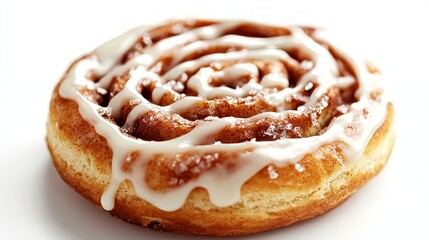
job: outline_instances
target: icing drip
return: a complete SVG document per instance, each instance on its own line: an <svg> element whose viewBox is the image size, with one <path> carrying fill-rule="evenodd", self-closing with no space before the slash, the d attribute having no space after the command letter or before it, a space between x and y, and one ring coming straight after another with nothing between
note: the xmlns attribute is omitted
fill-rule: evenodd
<svg viewBox="0 0 429 240"><path fill-rule="evenodd" d="M244 22L223 22L198 28L164 39L146 48L143 54L137 56L122 65L117 64L138 37L145 33L145 28L137 28L97 48L91 56L76 62L63 81L59 90L61 97L77 101L81 116L94 126L96 132L105 138L113 152L111 181L101 200L102 206L107 210L113 209L115 196L120 184L127 179L132 181L137 195L162 210L173 211L181 207L192 189L202 187L208 190L211 201L218 206L227 206L239 201L241 186L250 178L265 166L269 166L270 176L273 180L278 176L272 166L280 167L293 163L298 172L306 171L298 162L307 153L316 151L320 146L338 141L346 144L343 151L349 162L359 158L372 135L384 120L387 101L382 93L376 101L370 96L373 91L379 89L379 76L368 72L364 63L361 59L354 58L335 48L353 69L359 87L355 94L358 100L330 123L323 134L298 138L280 138L274 141L258 141L254 140L235 143L222 143L208 139L226 127L245 121L254 122L265 119L276 119L287 113L305 114L312 109L311 121L314 126L318 125L317 107L326 108L329 99L326 95L331 87L345 88L353 84L354 78L340 76L336 61L327 49L323 47L297 27L291 27L292 34L285 36L263 38L249 37L230 34L224 35ZM111 114L114 119L121 115L121 107L128 101L134 101L136 105L127 116L124 128L131 127L139 117L150 111L178 114L184 113L203 100L244 98L264 89L277 89L260 97L268 104L275 107L276 112L263 112L247 118L223 117L213 117L200 123L189 132L179 137L165 141L147 141L129 137L123 134L118 126L106 120L99 114L100 110ZM173 156L191 151L201 153L239 153L237 161L240 166L232 173L221 165L176 188L161 192L153 190L145 181L146 171L138 170L145 167L153 156L168 153ZM86 99L78 90L83 88L94 89L101 88L106 89L111 83L113 77L120 76L127 72L131 74L123 89L111 99L105 108ZM307 70L293 86L288 76L280 72L272 72L262 76L255 61L267 60L288 62ZM187 72L195 72L187 81L187 87L196 93L196 96L183 96L172 104L165 106L157 105L166 94L174 92L171 86L165 85L168 81L178 79ZM192 60L184 60L188 56L209 46L233 46L243 50L220 53L211 53ZM170 52L174 52L169 68L164 74L160 75L150 70L163 55ZM149 102L137 89L137 84L146 79L156 82ZM285 104L285 99L299 96L300 92L313 90L309 96L301 96L306 102L295 110ZM139 163L134 171L124 172L121 165L134 151L139 153L135 160ZM299 49L312 60L304 60L300 63L286 52ZM222 69L217 69L209 65L220 61L233 61L233 64ZM303 129L289 124L285 128L294 132L298 136L303 136ZM101 78L97 83L86 78L90 71L96 72ZM270 136L276 135L275 126L269 126L264 134ZM347 130L351 125L360 127L356 134L350 134ZM241 85L235 85L240 79L244 80ZM218 81L219 85L213 85L212 81Z"/></svg>

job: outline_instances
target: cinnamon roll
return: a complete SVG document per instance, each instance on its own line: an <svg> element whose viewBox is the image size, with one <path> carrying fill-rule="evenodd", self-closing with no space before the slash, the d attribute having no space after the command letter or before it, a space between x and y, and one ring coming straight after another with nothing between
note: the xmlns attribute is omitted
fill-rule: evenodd
<svg viewBox="0 0 429 240"><path fill-rule="evenodd" d="M221 236L249 234L285 226L321 214L343 202L381 170L387 161L394 143L393 108L383 88L384 81L376 67L342 49L323 31L317 28L296 26L279 27L240 21L187 20L164 23L158 26L136 28L106 43L73 62L54 90L47 125L47 142L55 165L62 178L81 195L125 221L153 229L190 234Z"/></svg>

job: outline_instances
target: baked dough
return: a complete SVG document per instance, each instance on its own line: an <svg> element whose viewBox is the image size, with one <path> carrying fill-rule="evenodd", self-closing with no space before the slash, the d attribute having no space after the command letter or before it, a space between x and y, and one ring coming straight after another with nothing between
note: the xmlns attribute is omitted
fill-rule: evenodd
<svg viewBox="0 0 429 240"><path fill-rule="evenodd" d="M319 215L339 205L379 172L387 162L394 143L393 118L394 111L379 83L382 79L376 67L348 56L318 34L315 28L266 26L247 22L193 21L171 21L153 28L134 30L108 43L74 62L54 90L47 125L47 142L54 164L62 178L81 195L123 220L155 230L201 235L224 236L250 234L281 227ZM176 67L208 56L208 63L201 61L182 71L188 76L185 80L165 78ZM291 89L296 89L292 98L270 102L266 96L276 96ZM125 97L126 83L132 81L137 74L135 89ZM146 143L140 149L129 147L128 142ZM145 62L144 54L155 56L150 63ZM187 34L192 37L188 39L170 39ZM338 69L325 71L319 70L332 65ZM287 38L291 45L283 44L281 36ZM137 91L143 98L130 98ZM311 51L320 51L322 55L316 57ZM108 133L107 128L113 129L114 135ZM324 82L330 73L332 78ZM211 114L203 109L211 108ZM233 54L242 54L235 59ZM141 68L144 74L138 75Z"/></svg>

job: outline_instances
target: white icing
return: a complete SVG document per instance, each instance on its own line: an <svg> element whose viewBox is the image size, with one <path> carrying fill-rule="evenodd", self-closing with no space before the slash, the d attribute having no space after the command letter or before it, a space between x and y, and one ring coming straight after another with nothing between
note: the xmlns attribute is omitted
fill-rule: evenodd
<svg viewBox="0 0 429 240"><path fill-rule="evenodd" d="M258 77L259 74L258 69L254 64L246 63L242 63L240 64L236 64L224 70L216 72L214 76L222 79L224 84L229 85L229 84L233 84L239 79L246 76L249 76L254 79L254 78Z"/></svg>
<svg viewBox="0 0 429 240"><path fill-rule="evenodd" d="M160 85L162 86L158 86L153 90L152 95L152 102L156 104L158 104L161 100L162 97L167 93L172 91L171 87L164 85Z"/></svg>
<svg viewBox="0 0 429 240"><path fill-rule="evenodd" d="M122 182L128 179L132 182L137 195L157 207L166 211L173 211L181 207L192 189L199 187L207 188L211 201L218 206L228 206L239 201L241 186L256 173L269 164L270 177L274 179L278 177L272 166L282 167L288 164L294 164L298 173L306 170L297 163L305 154L316 151L320 146L337 141L345 142L344 153L349 161L359 159L372 135L383 121L386 113L386 100L383 94L379 102L370 99L370 92L379 88L379 76L367 72L363 60L352 57L336 49L350 64L357 76L359 88L356 94L358 102L352 104L346 113L335 119L328 127L324 134L310 137L259 142L255 140L239 143L226 144L208 141L210 136L227 126L236 124L242 120L253 121L269 118L282 117L285 113L299 114L316 103L327 104L325 100L319 100L331 86L346 87L351 84L349 79L338 77L338 66L329 52L297 28L292 28L292 35L270 38L255 38L233 35L221 36L227 31L241 24L241 22L226 22L199 28L163 40L145 49L145 53L134 58L122 65L116 65L126 51L136 40L138 36L146 36L143 29L133 30L101 46L94 51L94 57L85 58L75 63L61 84L59 92L62 97L76 101L82 117L94 126L96 132L105 138L113 152L111 181L101 200L102 206L107 210L113 209L116 192ZM187 134L171 140L158 142L135 139L122 134L119 127L107 121L99 114L100 110L110 113L115 118L119 117L121 108L127 101L133 101L138 104L129 114L124 127L131 127L138 117L150 110L174 113L182 113L193 107L197 101L222 97L246 97L250 91L263 89L269 87L280 87L279 91L263 96L266 102L276 107L277 112L266 112L244 119L230 117L222 118L211 117L211 121L204 121ZM142 170L153 156L167 154L173 156L190 150L201 153L227 152L243 152L236 161L240 166L235 172L231 173L221 165L210 171L205 172L196 179L176 188L163 192L153 191L144 180L146 172ZM270 73L260 78L258 68L252 63L241 62L219 71L207 66L218 61L233 60L262 60L266 59L298 63L283 50L298 48L311 57L311 61L304 61L301 65L310 71L302 77L294 88L289 88L289 80L278 73ZM107 88L114 76L119 76L131 69L130 77L122 91L112 98L107 107L102 107L87 100L78 90L82 88ZM185 97L168 106L163 107L156 105L165 93L173 90L168 86L164 85L167 81L178 78L188 71L197 71L188 81L187 86L198 93L197 97ZM248 49L243 51L210 54L191 61L181 62L183 58L202 48L211 46L236 46ZM314 83L318 84L305 104L297 110L287 110L283 103L287 98L303 89L310 90ZM172 68L162 76L149 71L150 67L164 54L175 50ZM152 102L147 101L135 88L143 80L152 80L158 83L152 94ZM230 86L243 76L250 79L247 83L234 89L225 86L213 87L209 82L215 78ZM130 172L124 172L121 167L123 163L134 152L140 152ZM87 78L89 71L94 71L102 77L96 84ZM302 135L303 130L290 124L286 128ZM352 125L359 130L352 134L347 129ZM267 134L274 134L273 128L268 128Z"/></svg>
<svg viewBox="0 0 429 240"><path fill-rule="evenodd" d="M110 69L122 59L120 59L123 55L135 42L138 37L142 35L143 32L150 28L147 26L142 26L131 30L124 34L112 40L107 42L100 47L94 50L94 55L97 56L100 63L100 67L96 69L98 73L102 75Z"/></svg>
<svg viewBox="0 0 429 240"><path fill-rule="evenodd" d="M211 87L209 82L211 78L216 77L223 79L223 83L226 84L236 81L244 76L250 76L254 78L258 76L258 70L255 65L251 64L236 64L231 67L221 71L216 72L211 68L201 68L194 76L189 79L188 83L188 87L198 92L198 97L207 99L211 99L230 96L231 97L245 97L250 91L255 90L261 90L262 86L258 84L253 81L250 81L239 88L233 89L225 86L215 87Z"/></svg>
<svg viewBox="0 0 429 240"><path fill-rule="evenodd" d="M265 88L279 87L286 88L289 86L289 82L287 78L278 73L269 73L271 74L266 74L262 79L260 85Z"/></svg>
<svg viewBox="0 0 429 240"><path fill-rule="evenodd" d="M151 72L145 71L142 67L138 67L137 69L130 72L130 78L122 91L121 91L110 100L108 107L108 109L111 113L113 118L119 117L121 108L125 102L132 100L137 101L143 103L149 103L142 95L137 92L136 86L139 81L146 78L158 80L160 78L155 74Z"/></svg>

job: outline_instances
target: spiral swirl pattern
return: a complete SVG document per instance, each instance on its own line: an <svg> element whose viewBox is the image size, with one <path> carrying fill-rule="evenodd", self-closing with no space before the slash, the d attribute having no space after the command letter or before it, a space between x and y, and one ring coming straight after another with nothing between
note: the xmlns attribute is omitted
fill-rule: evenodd
<svg viewBox="0 0 429 240"><path fill-rule="evenodd" d="M62 83L60 93L62 97L75 100L78 104L81 115L92 124L98 133L106 138L113 152L111 185L102 197L103 208L112 209L115 192L121 182L127 179L131 180L138 195L147 201L164 210L175 210L181 206L192 189L199 186L207 189L214 204L225 207L239 200L241 185L254 174L269 164L280 166L297 163L304 155L327 143L340 142L345 154L352 159L360 155L371 134L383 120L383 103L382 92L373 79L378 74L368 69L364 62L356 60L345 54L320 35L318 29L301 27L276 27L245 22L183 21L176 21L148 29L139 28L105 44L75 63ZM304 171L298 164L297 171Z"/></svg>

